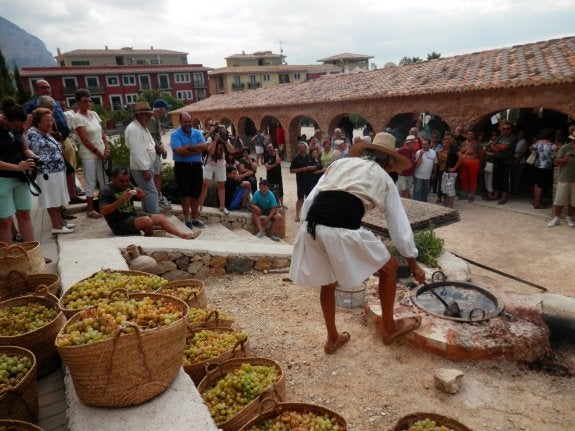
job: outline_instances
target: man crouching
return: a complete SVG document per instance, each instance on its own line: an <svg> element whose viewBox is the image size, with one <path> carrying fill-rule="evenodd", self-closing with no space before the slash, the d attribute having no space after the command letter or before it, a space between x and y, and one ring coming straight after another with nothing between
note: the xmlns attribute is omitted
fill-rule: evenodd
<svg viewBox="0 0 575 431"><path fill-rule="evenodd" d="M162 214L148 214L140 211L136 211L133 204L133 198L144 199L145 195L140 188L130 189L130 178L128 169L122 166L118 166L112 170L110 183L101 190L99 196L100 212L105 218L109 226L115 235L140 235L142 230L146 236L151 235L154 227L160 227L168 233L184 239L195 239L200 235L201 231L183 232L179 230Z"/></svg>
<svg viewBox="0 0 575 431"><path fill-rule="evenodd" d="M378 207L385 216L392 240L399 251L406 259L410 269L416 280L421 283L425 280L425 274L416 261L417 253L411 228L395 184L386 171L401 171L410 165L410 161L395 150L395 137L386 133L380 133L375 136L373 143L360 143L351 147L350 154L354 157L337 160L331 164L303 204L302 217L305 221L296 235L290 270L290 278L296 283L306 286L321 286L320 302L327 331L327 340L324 346L325 353L330 354L335 352L349 340L350 336L347 332L338 333L335 320L335 292L337 283L344 288L355 287L375 272L379 271L379 296L381 304L383 325L382 330L384 344L390 344L397 337L415 329L421 324L421 318L417 316L394 320L393 314L397 276L397 261L390 254L381 240L370 231L361 226L361 221L366 210Z"/></svg>

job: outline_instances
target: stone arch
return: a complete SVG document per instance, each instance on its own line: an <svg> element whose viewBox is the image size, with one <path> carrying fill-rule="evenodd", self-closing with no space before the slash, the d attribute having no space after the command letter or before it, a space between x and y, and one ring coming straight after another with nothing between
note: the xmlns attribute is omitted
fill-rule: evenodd
<svg viewBox="0 0 575 431"><path fill-rule="evenodd" d="M389 133L393 134L396 139L396 147L399 147L409 133L409 129L415 125L417 114L409 112L402 112L394 115L383 128L384 131L389 129Z"/></svg>

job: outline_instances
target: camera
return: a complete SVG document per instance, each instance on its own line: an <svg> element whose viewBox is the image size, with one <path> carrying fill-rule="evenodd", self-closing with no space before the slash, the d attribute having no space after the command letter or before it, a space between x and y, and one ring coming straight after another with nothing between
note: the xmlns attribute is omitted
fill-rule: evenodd
<svg viewBox="0 0 575 431"><path fill-rule="evenodd" d="M228 141L229 137L229 136L228 132L224 131L222 131L218 133L218 134L223 141Z"/></svg>

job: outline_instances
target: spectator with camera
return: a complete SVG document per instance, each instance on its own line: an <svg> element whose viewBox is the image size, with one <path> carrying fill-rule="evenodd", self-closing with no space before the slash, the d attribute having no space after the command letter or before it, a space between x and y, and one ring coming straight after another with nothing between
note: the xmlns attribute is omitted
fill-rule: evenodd
<svg viewBox="0 0 575 431"><path fill-rule="evenodd" d="M20 233L23 241L34 241L34 232L30 214L32 206L32 197L27 183L23 181L23 173L33 169L35 165L33 158L35 154L29 149L19 134L27 119L24 109L11 98L4 98L1 104L0 125L0 241L8 244L12 244L12 230L13 216L15 215Z"/></svg>
<svg viewBox="0 0 575 431"><path fill-rule="evenodd" d="M163 162L167 157L167 152L161 140L162 132L162 126L161 121L166 117L169 106L165 100L161 99L157 99L153 101L152 107L154 114L151 118L147 126L155 142L155 149L156 157L152 166L154 181L158 196L158 202L160 206L165 209L171 209L171 203L162 193L162 174Z"/></svg>
<svg viewBox="0 0 575 431"><path fill-rule="evenodd" d="M270 185L277 194L278 201L278 205L286 209L283 205L283 183L281 167L281 161L278 150L273 147L272 143L266 144L266 150L264 154L264 163L267 173L267 179Z"/></svg>
<svg viewBox="0 0 575 431"><path fill-rule="evenodd" d="M26 139L30 148L37 156L35 163L38 170L36 181L38 188L38 202L39 206L47 209L52 225L52 235L73 233L75 225L67 222L62 218L61 206L67 204L70 198L66 184L66 167L60 143L51 135L54 120L50 108L37 108L32 113L32 127L26 131Z"/></svg>
<svg viewBox="0 0 575 431"><path fill-rule="evenodd" d="M216 181L217 191L219 203L219 211L227 215L229 212L225 206L226 159L227 152L234 151L233 147L229 141L229 135L225 125L219 125L215 127L213 132L207 140L207 150L208 154L204 164L203 173L203 180L202 191L199 200L200 209L203 206L208 189L213 179Z"/></svg>

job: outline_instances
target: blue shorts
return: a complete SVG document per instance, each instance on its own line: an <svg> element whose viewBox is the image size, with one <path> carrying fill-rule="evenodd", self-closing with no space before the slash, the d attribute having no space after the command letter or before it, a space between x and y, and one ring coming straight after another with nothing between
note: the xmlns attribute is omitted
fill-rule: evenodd
<svg viewBox="0 0 575 431"><path fill-rule="evenodd" d="M18 211L30 210L32 207L32 195L27 184L16 178L10 178L0 177L0 218L7 218L13 216L17 210Z"/></svg>

